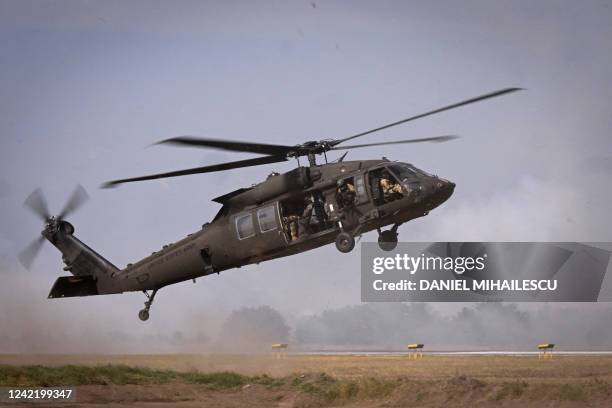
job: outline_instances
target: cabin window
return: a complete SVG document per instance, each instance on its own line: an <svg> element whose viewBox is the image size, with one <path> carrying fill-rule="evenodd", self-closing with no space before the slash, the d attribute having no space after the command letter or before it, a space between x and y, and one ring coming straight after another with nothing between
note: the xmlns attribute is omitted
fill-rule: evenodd
<svg viewBox="0 0 612 408"><path fill-rule="evenodd" d="M272 206L263 207L258 210L257 213L258 220L261 232L265 232L273 230L277 228L277 223L275 207L274 205L270 205Z"/></svg>
<svg viewBox="0 0 612 408"><path fill-rule="evenodd" d="M252 217L251 213L239 216L236 217L236 228L239 239L245 239L251 237L255 235L255 231Z"/></svg>

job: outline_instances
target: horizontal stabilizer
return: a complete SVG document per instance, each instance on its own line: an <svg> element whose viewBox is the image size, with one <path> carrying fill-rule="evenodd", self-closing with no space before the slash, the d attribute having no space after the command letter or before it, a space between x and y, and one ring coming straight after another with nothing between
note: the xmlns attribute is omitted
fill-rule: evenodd
<svg viewBox="0 0 612 408"><path fill-rule="evenodd" d="M74 297L95 295L99 294L96 282L93 275L81 275L79 276L64 276L57 279L50 292L48 298L53 298Z"/></svg>

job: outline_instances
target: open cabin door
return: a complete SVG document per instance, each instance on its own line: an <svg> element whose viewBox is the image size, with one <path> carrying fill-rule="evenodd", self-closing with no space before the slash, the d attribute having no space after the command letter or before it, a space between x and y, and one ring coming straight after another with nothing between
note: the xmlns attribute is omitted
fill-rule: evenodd
<svg viewBox="0 0 612 408"><path fill-rule="evenodd" d="M366 179L364 173L350 175L338 181L338 186L335 191L335 201L337 209L333 211L338 211L343 223L347 225L357 225L364 214L368 212L371 207L371 200L366 187Z"/></svg>
<svg viewBox="0 0 612 408"><path fill-rule="evenodd" d="M279 207L280 219L282 223L285 239L289 245L305 241L311 238L315 238L335 231L336 227L329 217L328 203L326 203L326 198L319 190L309 191L302 195L292 197L279 201Z"/></svg>

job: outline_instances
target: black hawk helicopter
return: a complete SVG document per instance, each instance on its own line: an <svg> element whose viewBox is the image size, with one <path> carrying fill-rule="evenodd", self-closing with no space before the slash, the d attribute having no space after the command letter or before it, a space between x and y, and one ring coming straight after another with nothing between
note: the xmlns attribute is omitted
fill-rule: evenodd
<svg viewBox="0 0 612 408"><path fill-rule="evenodd" d="M142 321L149 319L149 311L158 290L165 286L234 268L303 252L334 242L338 250L345 253L353 249L356 237L373 229L379 233L378 242L383 250L393 250L398 243L398 226L405 222L424 216L447 200L453 193L456 184L419 169L411 164L386 160L344 161L346 153L333 162L327 162L327 152L386 145L427 142L443 142L451 140L457 136L444 136L344 146L345 142L417 119L483 100L514 92L521 88L507 88L450 105L344 138L305 142L294 146L186 137L178 137L158 142L163 144L256 153L261 157L171 172L111 181L102 187L110 187L124 183L220 171L281 162L296 158L299 167L283 174L271 173L265 181L251 187L241 188L213 199L222 206L212 221L203 225L201 229L137 262L120 269L79 240L74 234L75 228L64 218L83 204L88 197L84 189L78 186L58 216L51 216L40 189L35 190L23 203L45 221L40 237L29 245L18 257L28 269L46 238L63 254L64 270L73 274L57 278L48 296L54 298L114 294L141 290L146 296L145 308L138 313ZM309 166L300 166L299 159L302 155L308 158ZM316 155L325 155L325 164L316 164Z"/></svg>

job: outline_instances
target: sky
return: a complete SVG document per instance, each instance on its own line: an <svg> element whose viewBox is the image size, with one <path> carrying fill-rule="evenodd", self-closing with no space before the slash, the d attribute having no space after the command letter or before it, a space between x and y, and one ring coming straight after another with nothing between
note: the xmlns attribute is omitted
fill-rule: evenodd
<svg viewBox="0 0 612 408"><path fill-rule="evenodd" d="M120 268L194 231L214 217L219 207L211 198L262 181L270 171L289 171L294 162L151 182L136 183L109 190L99 189L103 181L247 158L244 154L150 145L158 140L183 135L285 144L347 136L438 107L506 87L523 87L524 91L447 112L364 137L363 143L453 134L462 138L443 144L401 145L351 151L346 160L386 157L410 163L457 183L454 197L428 216L401 226L400 239L408 241L612 241L609 180L612 173L610 51L612 7L609 2L529 1L393 1L371 2L283 1L215 2L193 1L0 1L0 239L0 333L13 332L23 337L54 333L53 341L85 335L93 329L154 338L177 332L211 335L231 310L245 306L271 305L292 322L304 316L360 303L359 245L352 254L340 254L333 246L164 288L158 295L146 325L135 318L145 299L141 293L48 301L46 297L55 279L63 274L60 253L47 244L29 272L18 263L15 255L41 231L40 221L22 207L23 199L38 186L46 192L51 209L57 213L77 182L87 188L92 200L71 218L77 236ZM459 310L462 305L438 305L449 314ZM362 240L375 241L377 235L369 233Z"/></svg>

